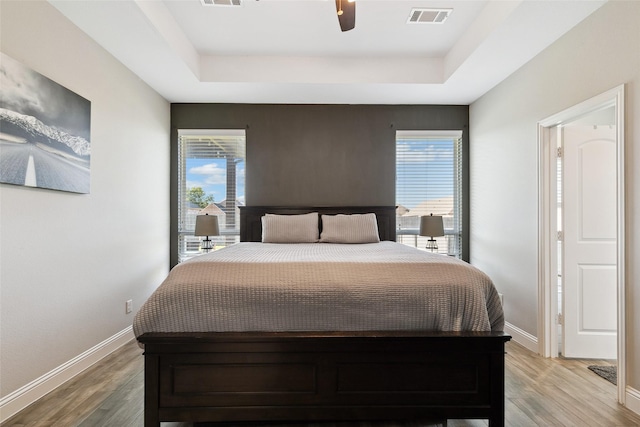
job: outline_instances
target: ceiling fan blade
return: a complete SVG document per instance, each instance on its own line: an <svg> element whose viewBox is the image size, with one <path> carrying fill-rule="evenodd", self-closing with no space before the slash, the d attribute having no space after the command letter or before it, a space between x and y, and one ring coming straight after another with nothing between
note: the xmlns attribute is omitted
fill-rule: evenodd
<svg viewBox="0 0 640 427"><path fill-rule="evenodd" d="M342 9L343 13L338 15L339 24L342 31L349 31L355 27L355 16L356 2L350 2L347 0L335 0L337 14Z"/></svg>

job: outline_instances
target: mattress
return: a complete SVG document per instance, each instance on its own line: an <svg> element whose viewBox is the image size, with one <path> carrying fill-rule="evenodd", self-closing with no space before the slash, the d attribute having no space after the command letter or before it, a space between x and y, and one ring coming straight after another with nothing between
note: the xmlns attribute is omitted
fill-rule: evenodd
<svg viewBox="0 0 640 427"><path fill-rule="evenodd" d="M455 258L423 251L394 242L385 241L371 244L277 244L242 242L189 260L174 267L164 281L143 305L135 316L133 328L137 337L146 332L350 331L395 330L468 331L502 331L504 324L503 312L497 291L489 277L475 267Z"/></svg>

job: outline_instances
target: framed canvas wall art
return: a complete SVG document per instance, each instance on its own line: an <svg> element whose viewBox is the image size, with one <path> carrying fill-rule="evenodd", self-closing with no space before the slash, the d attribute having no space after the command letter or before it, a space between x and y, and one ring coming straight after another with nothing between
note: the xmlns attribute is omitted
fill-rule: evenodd
<svg viewBox="0 0 640 427"><path fill-rule="evenodd" d="M0 161L0 183L3 183L81 193L90 193L90 159L91 155L90 132L91 104L88 100L22 64L4 53L0 53Z"/></svg>

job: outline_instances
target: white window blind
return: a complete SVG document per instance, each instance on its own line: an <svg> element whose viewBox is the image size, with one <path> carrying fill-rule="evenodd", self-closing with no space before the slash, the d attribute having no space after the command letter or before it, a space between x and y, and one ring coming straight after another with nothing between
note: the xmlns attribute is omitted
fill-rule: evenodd
<svg viewBox="0 0 640 427"><path fill-rule="evenodd" d="M212 238L217 248L239 242L239 206L244 205L246 141L244 130L178 130L178 253L180 262L200 253L200 242L202 238L194 236L196 216L206 214L218 216L220 235Z"/></svg>
<svg viewBox="0 0 640 427"><path fill-rule="evenodd" d="M436 238L438 245L438 252L460 257L462 250L461 232L462 222L462 131L396 131L396 192L397 218L397 241L424 249L429 237L419 236L420 216L442 215L446 236Z"/></svg>

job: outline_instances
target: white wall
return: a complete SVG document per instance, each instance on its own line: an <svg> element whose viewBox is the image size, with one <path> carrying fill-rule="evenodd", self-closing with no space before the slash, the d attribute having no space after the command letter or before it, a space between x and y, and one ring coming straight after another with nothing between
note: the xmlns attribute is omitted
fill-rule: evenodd
<svg viewBox="0 0 640 427"><path fill-rule="evenodd" d="M640 265L640 175L636 171L640 166L640 126L637 104L640 95L640 1L611 1L605 5L502 83L470 106L471 178L471 262L489 274L504 297L506 320L527 333L537 336L537 236L538 207L537 180L537 122L545 118L626 82L627 232L627 337L628 386L640 390L640 273L635 266Z"/></svg>
<svg viewBox="0 0 640 427"><path fill-rule="evenodd" d="M91 101L91 193L86 195L0 184L0 342L0 396L6 396L130 326L136 310L167 274L169 262L169 139L170 105L45 1L1 1L1 51ZM125 315L125 302L133 298L133 313Z"/></svg>

